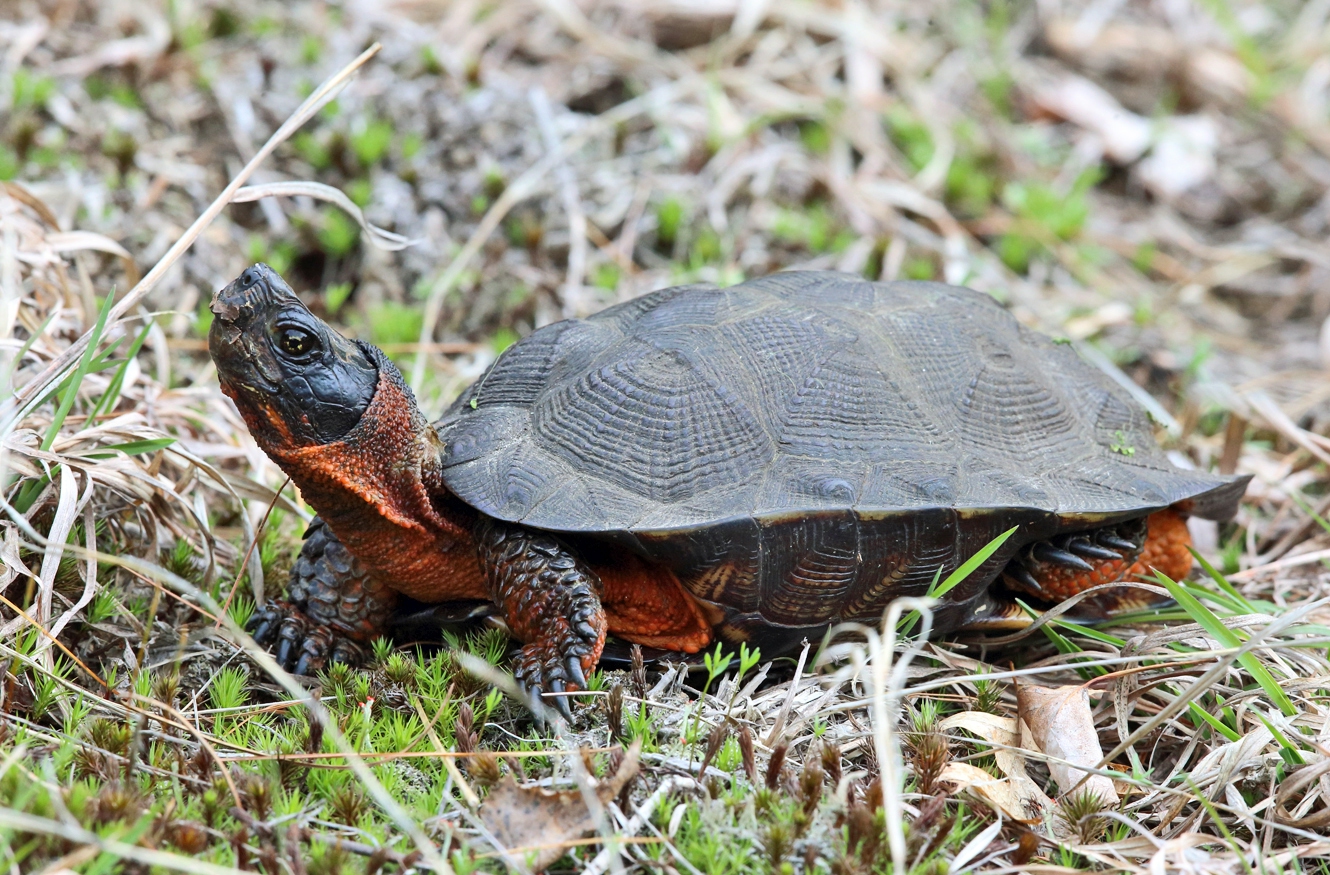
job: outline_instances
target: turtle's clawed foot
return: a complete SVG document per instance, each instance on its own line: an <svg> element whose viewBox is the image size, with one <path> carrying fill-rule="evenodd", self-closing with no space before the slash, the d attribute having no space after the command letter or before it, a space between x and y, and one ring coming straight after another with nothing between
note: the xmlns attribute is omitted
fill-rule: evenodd
<svg viewBox="0 0 1330 875"><path fill-rule="evenodd" d="M514 667L514 677L521 689L534 700L546 694L556 694L543 701L571 720L571 706L565 693L586 688L586 675L594 669L603 648L608 623L600 599L600 580L565 544L548 535L482 518L476 529L482 567L486 568L491 595L515 637L526 642Z"/></svg>
<svg viewBox="0 0 1330 875"><path fill-rule="evenodd" d="M327 625L314 623L300 610L280 602L273 602L256 612L246 627L260 646L273 647L276 660L284 669L298 675L312 675L330 663L342 662L353 665L361 663L365 653L357 643L337 633Z"/></svg>
<svg viewBox="0 0 1330 875"><path fill-rule="evenodd" d="M570 697L564 694L586 689L587 684L586 675L595 668L604 639L604 615L597 614L585 620L573 621L565 633L557 638L538 641L523 646L513 664L514 677L520 689L533 700L552 707L568 721L572 720Z"/></svg>

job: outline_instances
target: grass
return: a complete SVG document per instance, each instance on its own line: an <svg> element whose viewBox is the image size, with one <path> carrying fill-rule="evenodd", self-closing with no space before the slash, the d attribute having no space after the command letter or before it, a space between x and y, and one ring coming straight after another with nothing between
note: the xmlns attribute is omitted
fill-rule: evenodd
<svg viewBox="0 0 1330 875"><path fill-rule="evenodd" d="M635 871L925 873L1046 866L1104 870L1205 863L1238 871L1317 871L1329 801L1320 784L1330 671L1321 564L1251 568L1326 546L1324 426L1316 411L1317 384L1256 368L1315 335L1316 301L1289 300L1279 320L1232 322L1238 254L1270 251L1279 277L1307 273L1325 257L1309 205L1322 197L1318 173L1298 169L1322 134L1284 110L1308 61L1290 8L1270 3L1265 31L1235 4L1207 0L1203 10L1254 82L1236 111L1189 81L1186 99L1225 125L1218 159L1232 170L1210 180L1230 214L1215 220L1144 195L1131 167L1085 157L1082 131L1037 109L1039 73L1089 75L1045 33L1032 66L1020 41L1051 24L1021 2L856 24L834 3L765 16L748 42L727 27L705 48L666 53L646 33L598 18L582 38L528 4L482 4L445 45L404 27L393 50L271 156L269 171L337 186L379 223L430 244L384 256L340 210L283 198L278 216L253 208L229 210L148 300L108 241L149 262L221 182L213 177L254 154L234 137L260 138L321 75L377 32L352 8L170 10L170 46L121 67L53 66L130 35L81 18L0 80L0 179L21 181L37 204L0 192L0 309L8 332L0 346L0 491L6 503L0 650L0 863L15 871L202 871L381 872L433 865L417 854L433 845L456 873L503 870L477 825L473 802L505 774L569 789L578 764L602 777L638 742L643 772L607 811ZM961 279L992 292L1028 323L1101 346L1183 424L1168 446L1204 469L1218 465L1235 433L1238 465L1263 477L1235 524L1222 528L1201 580L1162 581L1175 606L1093 627L1058 618L1007 644L910 641L924 614L906 615L896 654L844 640L768 663L748 649L707 651L690 672L666 665L599 669L561 736L539 729L491 682L459 670L463 652L502 672L511 643L499 628L457 628L433 647L379 639L364 670L330 667L308 701L233 631L251 615L260 571L268 595L280 591L308 510L252 452L197 343L208 331L207 293L247 261L267 261L362 338L420 348L421 396L438 410L499 351L563 312L569 230L551 169L567 164L587 218L586 279L598 307L676 281L730 282L789 266L843 269L879 279ZM972 712L1013 720L1016 682L1084 685L1123 802L1112 810L1076 791L1019 823L944 776L960 764L1005 781L1006 749L945 721ZM1238 359L1296 425L1217 407L1213 391ZM550 84L564 154L534 136L527 86L500 80L520 69ZM610 107L564 112L579 87L606 78ZM569 843L556 872L591 868L601 846ZM1017 749L1033 784L1056 793L1041 752ZM1244 153L1288 135L1261 173L1243 169ZM1247 229L1275 227L1295 244L1279 245ZM1173 114L1175 99L1156 96L1149 113ZM844 39L858 26L879 29L862 44ZM260 90L233 70L263 71Z"/></svg>

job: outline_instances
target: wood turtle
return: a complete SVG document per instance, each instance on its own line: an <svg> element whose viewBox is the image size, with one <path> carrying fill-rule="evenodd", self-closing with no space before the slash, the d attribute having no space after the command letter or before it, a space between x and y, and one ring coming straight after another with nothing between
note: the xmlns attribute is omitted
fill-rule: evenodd
<svg viewBox="0 0 1330 875"><path fill-rule="evenodd" d="M1147 416L1130 395L1066 346L1025 328L986 294L930 282L877 283L827 271L780 273L727 288L688 286L660 290L589 317L549 324L514 344L431 426L393 363L371 344L346 339L314 316L275 272L259 263L214 296L209 347L222 383L257 441L318 512L292 574L289 600L258 611L253 629L287 666L305 674L329 659L355 659L358 645L384 629L399 593L426 602L479 599L491 601L522 646L514 674L535 695L582 689L609 635L650 646L695 653L716 638L751 642L771 657L843 620L874 620L894 597L919 594L1013 525L1019 530L936 608L936 631L1019 624L1014 595L1048 606L1086 588L1158 570L1176 579L1191 571L1186 516L1225 519L1233 513L1247 480L1176 468L1154 442Z"/></svg>

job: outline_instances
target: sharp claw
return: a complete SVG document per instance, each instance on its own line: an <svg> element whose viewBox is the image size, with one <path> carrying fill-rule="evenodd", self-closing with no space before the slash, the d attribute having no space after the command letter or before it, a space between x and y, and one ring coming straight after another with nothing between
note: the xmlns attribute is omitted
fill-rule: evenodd
<svg viewBox="0 0 1330 875"><path fill-rule="evenodd" d="M1035 593L1042 593L1043 589L1036 578L1025 568L1017 562L1013 562L1008 564L1003 574L1011 578L1021 586Z"/></svg>
<svg viewBox="0 0 1330 875"><path fill-rule="evenodd" d="M314 655L307 651L303 651L296 663L293 673L299 676L304 676L310 674L310 664Z"/></svg>
<svg viewBox="0 0 1330 875"><path fill-rule="evenodd" d="M275 655L276 661L285 669L290 670L292 667L292 660L295 643L291 638L283 638L279 643L277 651Z"/></svg>
<svg viewBox="0 0 1330 875"><path fill-rule="evenodd" d="M1141 546L1110 532L1102 531L1096 535L1096 541L1103 546L1130 553L1137 551Z"/></svg>
<svg viewBox="0 0 1330 875"><path fill-rule="evenodd" d="M271 640L272 634L276 627L276 623L275 618L265 616L257 618L249 624L253 627L250 631L255 642L262 646L266 646Z"/></svg>
<svg viewBox="0 0 1330 875"><path fill-rule="evenodd" d="M574 630L582 637L593 642L599 638L599 631L587 621L579 621L573 625Z"/></svg>
<svg viewBox="0 0 1330 875"><path fill-rule="evenodd" d="M574 655L566 658L565 664L566 672L569 678L570 682L580 689L587 689L587 681L578 656Z"/></svg>
<svg viewBox="0 0 1330 875"><path fill-rule="evenodd" d="M552 701L546 701L546 705L552 705L563 716L565 720L571 723L573 719L568 697L561 695L552 696ZM565 685L563 681L559 679L554 679L549 684L551 693L561 694L565 692Z"/></svg>
<svg viewBox="0 0 1330 875"><path fill-rule="evenodd" d="M1031 555L1039 562L1058 564L1086 571L1095 571L1094 567L1079 557L1069 552L1055 548L1045 543L1036 543L1031 550Z"/></svg>
<svg viewBox="0 0 1330 875"><path fill-rule="evenodd" d="M1067 549L1071 552L1083 557L1099 559L1109 561L1122 559L1121 554L1117 551L1091 543L1088 539L1073 539L1067 543Z"/></svg>

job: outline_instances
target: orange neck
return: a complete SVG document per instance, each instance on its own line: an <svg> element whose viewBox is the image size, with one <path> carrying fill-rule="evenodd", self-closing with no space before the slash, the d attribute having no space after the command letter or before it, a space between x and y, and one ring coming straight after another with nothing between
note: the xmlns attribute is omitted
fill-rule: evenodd
<svg viewBox="0 0 1330 875"><path fill-rule="evenodd" d="M400 380L381 373L377 392L361 420L344 440L331 444L299 447L264 447L267 452L294 481L305 499L321 516L339 539L377 578L409 596L425 601L487 597L472 537L472 514L458 502L450 501L437 471L438 439Z"/></svg>

